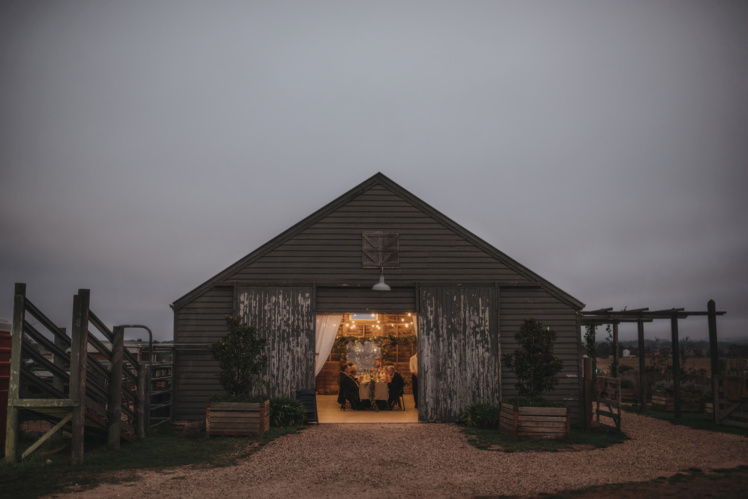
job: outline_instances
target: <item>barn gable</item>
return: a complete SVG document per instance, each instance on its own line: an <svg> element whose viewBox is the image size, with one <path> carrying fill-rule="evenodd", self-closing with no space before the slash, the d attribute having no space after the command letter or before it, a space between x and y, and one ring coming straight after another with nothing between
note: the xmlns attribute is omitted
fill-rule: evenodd
<svg viewBox="0 0 748 499"><path fill-rule="evenodd" d="M505 286L539 286L573 308L582 310L583 304L457 224L383 175L378 173L273 239L175 302L173 308L178 310L217 285L255 284L287 282L292 285L313 283L318 287L370 288L381 270L375 268L362 268L362 233L369 231L393 232L399 235L399 268L385 268L386 279L396 292L399 287L411 288L416 284L437 284L444 283L466 285L477 282Z"/></svg>

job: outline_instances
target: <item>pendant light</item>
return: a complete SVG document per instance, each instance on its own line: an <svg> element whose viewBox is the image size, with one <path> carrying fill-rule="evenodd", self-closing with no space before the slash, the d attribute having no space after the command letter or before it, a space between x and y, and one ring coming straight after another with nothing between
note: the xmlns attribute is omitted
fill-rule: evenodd
<svg viewBox="0 0 748 499"><path fill-rule="evenodd" d="M379 280L380 281L372 286L372 290L377 291L391 291L391 290L390 286L385 283L384 278L383 271L383 267L381 267L381 272Z"/></svg>

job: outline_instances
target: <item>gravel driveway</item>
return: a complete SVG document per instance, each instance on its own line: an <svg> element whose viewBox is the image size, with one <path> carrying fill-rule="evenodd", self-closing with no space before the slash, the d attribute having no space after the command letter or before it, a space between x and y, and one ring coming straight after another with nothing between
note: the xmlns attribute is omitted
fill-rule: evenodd
<svg viewBox="0 0 748 499"><path fill-rule="evenodd" d="M300 433L280 438L239 464L229 468L196 470L185 467L161 471L138 472L140 480L119 484L103 484L95 489L75 492L75 497L149 497L162 499L192 497L213 498L266 497L466 497L480 495L528 495L602 484L649 480L694 467L707 470L748 464L748 438L696 430L625 412L623 429L632 440L605 449L552 453L507 453L479 450L469 445L457 426L448 424L331 424L314 426Z"/></svg>

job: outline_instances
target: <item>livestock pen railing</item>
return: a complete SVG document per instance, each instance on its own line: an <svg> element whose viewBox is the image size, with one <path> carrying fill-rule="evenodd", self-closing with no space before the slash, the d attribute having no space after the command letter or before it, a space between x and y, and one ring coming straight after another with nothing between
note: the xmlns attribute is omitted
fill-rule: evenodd
<svg viewBox="0 0 748 499"><path fill-rule="evenodd" d="M26 297L26 285L20 283L15 286L14 308L5 449L5 459L9 462L17 462L19 449L19 423L21 419L40 419L49 421L55 425L19 456L25 458L53 435L65 427L72 434L71 457L73 463L83 462L85 428L107 433L109 449L119 449L120 439L145 435L148 415L146 408L148 404L147 365L140 362L124 349L124 328L116 327L111 332L90 309L90 291L82 288L73 299L73 319L71 335L63 328L57 326L35 305Z"/></svg>

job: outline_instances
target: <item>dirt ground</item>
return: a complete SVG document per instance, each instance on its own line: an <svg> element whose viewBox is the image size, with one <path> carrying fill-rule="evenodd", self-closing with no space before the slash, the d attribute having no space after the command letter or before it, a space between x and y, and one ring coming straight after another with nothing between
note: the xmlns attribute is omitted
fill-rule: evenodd
<svg viewBox="0 0 748 499"><path fill-rule="evenodd" d="M164 499L190 497L212 498L265 497L455 497L539 497L554 493L562 497L745 497L748 480L748 438L692 429L626 412L622 427L631 440L607 448L572 452L538 452L510 453L479 450L469 444L457 426L446 424L331 424L314 426L300 433L279 438L234 467L199 469L184 467L158 471L133 472L120 483L103 483L94 489L70 491L50 497L140 497ZM746 467L732 472L719 472L740 467Z"/></svg>
<svg viewBox="0 0 748 499"><path fill-rule="evenodd" d="M731 499L742 499L748 497L748 466L734 469L708 473L698 472L691 472L679 473L668 478L663 478L645 482L598 486L576 491L564 491L551 495L545 494L534 496L538 499L548 499L552 497L590 499L594 498L607 499L638 499L644 497L672 497L682 499L718 498Z"/></svg>

